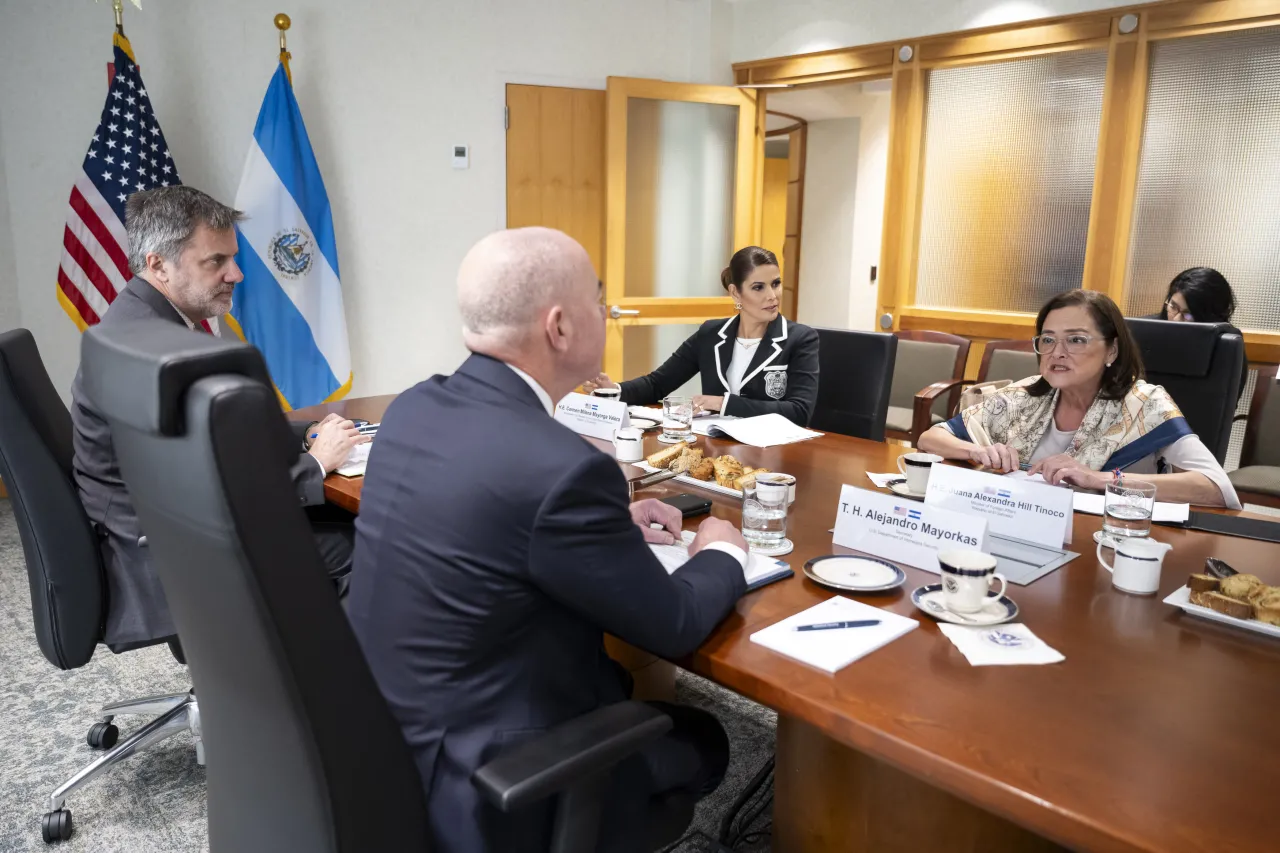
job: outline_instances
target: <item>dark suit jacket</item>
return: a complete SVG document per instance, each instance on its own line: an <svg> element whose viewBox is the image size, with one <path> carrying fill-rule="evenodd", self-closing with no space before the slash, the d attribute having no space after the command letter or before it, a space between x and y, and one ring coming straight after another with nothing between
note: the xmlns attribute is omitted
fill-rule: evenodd
<svg viewBox="0 0 1280 853"><path fill-rule="evenodd" d="M530 387L501 361L474 354L450 377L436 376L402 393L385 412L365 475L347 613L373 672L414 751L424 784L436 850L467 853L547 850L548 807L506 817L484 803L470 776L502 748L587 712L628 698L625 673L604 653L603 631L665 657L683 657L699 645L745 591L744 573L732 556L713 550L700 554L670 577L649 550L629 514L627 487L617 462L550 417ZM646 806L647 794L633 767L619 774L628 781L608 801L622 811ZM614 811L603 825L607 832L642 839L641 828Z"/></svg>
<svg viewBox="0 0 1280 853"><path fill-rule="evenodd" d="M801 426L807 426L813 413L818 391L818 334L812 327L789 322L780 314L768 326L763 339L754 351L739 395L730 395L727 372L734 353L740 317L707 321L677 349L665 363L648 375L621 383L621 399L628 404L650 405L658 403L696 375L701 374L703 395L725 396L722 414L746 417L776 412Z"/></svg>
<svg viewBox="0 0 1280 853"><path fill-rule="evenodd" d="M137 541L143 535L118 466L109 427L84 394L79 370L73 383L71 412L74 431L73 475L81 500L99 535L109 588L104 642L117 651L175 634L175 628L158 577L150 564L148 550ZM103 327L142 320L186 325L176 310L161 293L144 280L134 277L119 294L100 322ZM291 472L302 505L324 503L322 471L314 459L304 454L298 459Z"/></svg>

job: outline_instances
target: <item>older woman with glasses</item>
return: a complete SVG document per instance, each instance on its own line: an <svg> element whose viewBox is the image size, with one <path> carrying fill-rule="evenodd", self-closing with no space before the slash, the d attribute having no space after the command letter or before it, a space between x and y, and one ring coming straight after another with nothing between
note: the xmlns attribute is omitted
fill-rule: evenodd
<svg viewBox="0 0 1280 853"><path fill-rule="evenodd" d="M1016 382L920 436L919 449L953 459L967 459L999 473L1025 469L1051 483L1100 490L1120 476L1132 474L1155 485L1160 500L1239 509L1240 503L1223 469L1187 424L1179 409L1164 388L1144 382L1141 356L1117 306L1109 297L1096 291L1072 290L1053 296L1037 315L1034 345L1040 361L1040 375Z"/></svg>

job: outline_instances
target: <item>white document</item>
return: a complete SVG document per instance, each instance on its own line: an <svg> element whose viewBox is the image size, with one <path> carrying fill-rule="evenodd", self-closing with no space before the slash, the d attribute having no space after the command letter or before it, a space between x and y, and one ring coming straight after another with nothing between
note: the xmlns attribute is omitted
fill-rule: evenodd
<svg viewBox="0 0 1280 853"><path fill-rule="evenodd" d="M1065 657L1038 638L1023 624L1014 623L991 626L963 626L939 622L938 627L973 666L996 665L1035 665L1062 662Z"/></svg>
<svg viewBox="0 0 1280 853"><path fill-rule="evenodd" d="M371 441L353 447L347 459L342 466L336 469L337 474L346 477L364 476L368 458L373 442Z"/></svg>
<svg viewBox="0 0 1280 853"><path fill-rule="evenodd" d="M781 654L822 670L833 673L919 626L916 620L846 598L837 596L752 634L750 640ZM798 625L870 619L881 620L876 626L815 631L795 631Z"/></svg>
<svg viewBox="0 0 1280 853"><path fill-rule="evenodd" d="M753 589L793 573L788 563L748 551L747 565L743 568L748 590ZM682 531L683 541L670 545L650 544L650 548L670 575L690 559L688 548L696 536L695 531Z"/></svg>
<svg viewBox="0 0 1280 853"><path fill-rule="evenodd" d="M713 415L708 414L695 416L691 429L694 434L705 436L712 436L711 430L725 423L739 419L733 416Z"/></svg>
<svg viewBox="0 0 1280 853"><path fill-rule="evenodd" d="M1183 523L1189 519L1189 503L1173 503L1156 501L1153 510L1152 521L1160 523ZM1105 500L1104 495L1088 493L1076 492L1073 501L1074 510L1088 514L1100 515L1104 514Z"/></svg>
<svg viewBox="0 0 1280 853"><path fill-rule="evenodd" d="M822 433L806 429L798 426L780 414L772 413L746 418L718 418L696 423L694 427L696 432L714 437L725 435L741 443L759 447L766 447L797 442L822 436ZM706 426L706 433L699 430L701 426Z"/></svg>
<svg viewBox="0 0 1280 853"><path fill-rule="evenodd" d="M887 488L892 482L904 480L905 476L897 472L880 474L867 472L866 475L878 488Z"/></svg>
<svg viewBox="0 0 1280 853"><path fill-rule="evenodd" d="M620 401L585 395L574 392L563 397L556 406L555 419L579 434L609 441L613 440L616 430L629 425L628 406Z"/></svg>
<svg viewBox="0 0 1280 853"><path fill-rule="evenodd" d="M944 549L985 550L987 523L985 519L857 488L846 484L842 487L833 539L835 544L939 574L937 551Z"/></svg>
<svg viewBox="0 0 1280 853"><path fill-rule="evenodd" d="M990 533L1030 543L1055 547L1071 541L1072 523L1072 491L1068 488L1051 486L1028 477L1013 478L956 466L934 465L931 470L924 504L986 518Z"/></svg>

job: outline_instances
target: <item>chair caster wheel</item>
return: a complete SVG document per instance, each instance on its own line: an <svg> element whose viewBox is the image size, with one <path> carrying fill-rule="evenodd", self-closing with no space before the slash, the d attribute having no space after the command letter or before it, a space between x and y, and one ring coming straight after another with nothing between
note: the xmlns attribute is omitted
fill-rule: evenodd
<svg viewBox="0 0 1280 853"><path fill-rule="evenodd" d="M73 830L72 815L69 809L65 808L44 814L42 818L42 830L43 840L49 844L54 844L68 840L73 836Z"/></svg>
<svg viewBox="0 0 1280 853"><path fill-rule="evenodd" d="M89 746L95 749L109 749L117 743L119 735L118 729L114 724L107 722L100 722L91 726L86 739Z"/></svg>

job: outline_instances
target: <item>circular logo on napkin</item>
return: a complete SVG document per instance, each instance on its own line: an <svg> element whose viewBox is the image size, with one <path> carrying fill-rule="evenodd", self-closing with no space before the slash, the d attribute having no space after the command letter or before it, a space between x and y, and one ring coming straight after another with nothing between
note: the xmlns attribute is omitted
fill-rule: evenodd
<svg viewBox="0 0 1280 853"><path fill-rule="evenodd" d="M999 647L1011 649L1022 648L1030 645L1025 639L1017 635L1003 631L997 629L990 631L983 635L987 641Z"/></svg>

